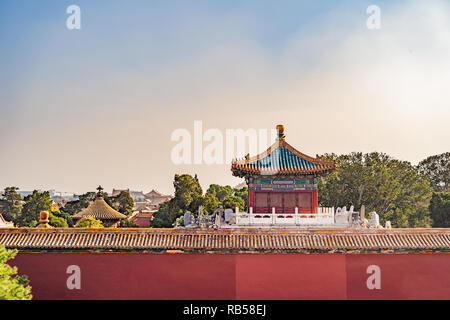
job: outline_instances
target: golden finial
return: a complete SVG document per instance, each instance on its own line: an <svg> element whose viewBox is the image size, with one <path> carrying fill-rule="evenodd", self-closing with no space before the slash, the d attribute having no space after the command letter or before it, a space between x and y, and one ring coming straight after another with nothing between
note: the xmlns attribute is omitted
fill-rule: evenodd
<svg viewBox="0 0 450 320"><path fill-rule="evenodd" d="M276 126L276 130L278 131L278 139L283 139L285 138L284 131L285 129L283 125L280 124Z"/></svg>
<svg viewBox="0 0 450 320"><path fill-rule="evenodd" d="M41 211L40 214L40 223L37 228L51 228L51 226L49 224L49 213L46 211Z"/></svg>
<svg viewBox="0 0 450 320"><path fill-rule="evenodd" d="M101 186L97 187L97 189L98 191L96 197L97 195L97 198L103 197L103 188Z"/></svg>

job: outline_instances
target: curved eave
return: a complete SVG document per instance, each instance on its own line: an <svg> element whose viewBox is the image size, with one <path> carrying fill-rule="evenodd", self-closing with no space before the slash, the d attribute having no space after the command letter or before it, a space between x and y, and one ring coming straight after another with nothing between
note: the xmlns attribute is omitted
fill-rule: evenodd
<svg viewBox="0 0 450 320"><path fill-rule="evenodd" d="M288 176L309 176L316 177L324 175L331 173L336 170L335 168L316 170L292 170L288 169L274 170L263 170L248 168L232 167L231 171L232 171L233 176L241 177L250 176L273 176L277 175Z"/></svg>
<svg viewBox="0 0 450 320"><path fill-rule="evenodd" d="M87 214L75 216L76 215L72 216L72 219L81 219L86 217L90 217L101 220L118 220L127 218L127 216L121 214L121 216L109 216L103 217L93 214L89 214L89 213Z"/></svg>
<svg viewBox="0 0 450 320"><path fill-rule="evenodd" d="M314 158L300 152L290 145L283 139L279 139L263 153L248 159L240 160L236 160L232 162L231 170L234 176L243 177L250 175L283 175L290 176L288 175L309 176L318 176L328 174L336 170L336 163L333 161L326 161L319 158L320 157ZM314 168L307 168L303 166L294 168L285 166L280 168L272 169L266 169L256 165L257 162L269 156L273 151L280 147L284 147L298 157L315 165Z"/></svg>

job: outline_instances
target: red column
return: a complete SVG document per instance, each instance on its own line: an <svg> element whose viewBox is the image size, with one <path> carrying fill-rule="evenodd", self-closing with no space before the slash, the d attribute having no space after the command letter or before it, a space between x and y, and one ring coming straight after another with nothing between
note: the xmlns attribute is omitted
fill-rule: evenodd
<svg viewBox="0 0 450 320"><path fill-rule="evenodd" d="M312 213L318 213L318 190L313 190L312 193Z"/></svg>
<svg viewBox="0 0 450 320"><path fill-rule="evenodd" d="M253 207L254 212L255 210L255 190L250 190L249 188L248 193L248 204L247 202L248 209L248 213L250 209L248 208Z"/></svg>

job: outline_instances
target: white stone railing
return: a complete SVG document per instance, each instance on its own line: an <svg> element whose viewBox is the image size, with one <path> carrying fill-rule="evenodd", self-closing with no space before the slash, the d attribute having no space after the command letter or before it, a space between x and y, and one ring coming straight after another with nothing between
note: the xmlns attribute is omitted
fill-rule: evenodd
<svg viewBox="0 0 450 320"><path fill-rule="evenodd" d="M240 213L236 208L236 225L242 226L249 225L268 225L266 226L275 225L327 225L334 224L334 208L327 208L319 207L318 213L298 213L298 208L295 209L295 213L276 213L274 208L272 209L272 213L257 213L253 212L253 208L250 208L249 213Z"/></svg>

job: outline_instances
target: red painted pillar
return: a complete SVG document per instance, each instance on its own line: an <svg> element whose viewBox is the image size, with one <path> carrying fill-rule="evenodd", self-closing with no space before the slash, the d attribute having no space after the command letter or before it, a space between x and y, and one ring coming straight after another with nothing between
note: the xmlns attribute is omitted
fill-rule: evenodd
<svg viewBox="0 0 450 320"><path fill-rule="evenodd" d="M313 190L312 193L312 213L318 213L318 190Z"/></svg>
<svg viewBox="0 0 450 320"><path fill-rule="evenodd" d="M248 208L248 212L250 211L249 207L253 207L254 212L255 210L255 190L250 190L249 188L248 193L248 202L247 204Z"/></svg>

